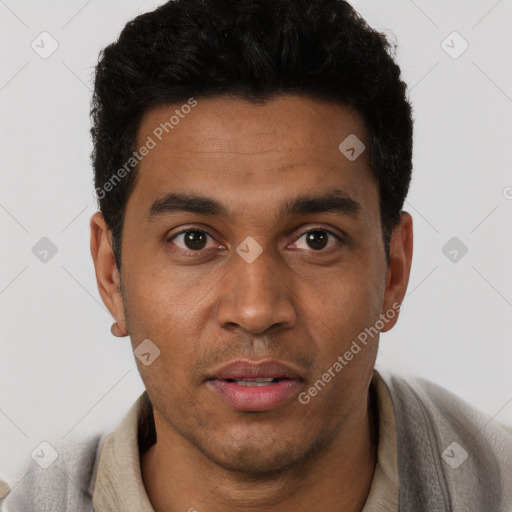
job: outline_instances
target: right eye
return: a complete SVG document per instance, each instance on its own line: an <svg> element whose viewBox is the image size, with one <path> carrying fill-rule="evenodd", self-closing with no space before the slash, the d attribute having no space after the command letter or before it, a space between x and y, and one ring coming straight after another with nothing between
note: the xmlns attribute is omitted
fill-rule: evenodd
<svg viewBox="0 0 512 512"><path fill-rule="evenodd" d="M188 228L177 233L168 238L168 242L170 242L181 250L189 253L192 252L199 252L203 249L209 249L213 247L212 245L208 246L209 238L215 242L215 239L208 233L206 231L193 228Z"/></svg>

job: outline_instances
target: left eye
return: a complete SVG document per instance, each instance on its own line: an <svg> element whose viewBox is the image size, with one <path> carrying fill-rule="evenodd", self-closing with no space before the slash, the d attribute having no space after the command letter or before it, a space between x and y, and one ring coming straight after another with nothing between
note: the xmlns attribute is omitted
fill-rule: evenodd
<svg viewBox="0 0 512 512"><path fill-rule="evenodd" d="M295 243L293 244L294 248L305 249L313 249L316 251L332 247L332 246L336 245L337 241L341 241L340 238L329 231L324 229L314 229L316 230L311 230L305 233L299 237ZM334 242L329 245L329 236L331 239L335 239ZM303 242L301 243L301 239Z"/></svg>
<svg viewBox="0 0 512 512"><path fill-rule="evenodd" d="M208 247L207 245L209 237L213 241L214 241L213 237L204 231L195 229L189 229L176 234L168 240L171 241L181 249L186 250L198 251L203 249L212 247L213 246ZM184 245L180 245L180 243L176 243L177 239Z"/></svg>

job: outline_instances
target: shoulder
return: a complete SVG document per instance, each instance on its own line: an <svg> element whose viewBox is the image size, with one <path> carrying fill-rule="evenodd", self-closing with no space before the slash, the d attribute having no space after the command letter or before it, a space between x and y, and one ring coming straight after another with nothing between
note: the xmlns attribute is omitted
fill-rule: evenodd
<svg viewBox="0 0 512 512"><path fill-rule="evenodd" d="M107 435L99 433L87 437L75 438L66 441L58 440L43 441L32 453L30 460L21 468L19 477L16 482L4 483L4 491L5 499L0 501L0 512L24 512L30 510L36 510L40 512L86 512L92 512L91 498L94 482L95 471L99 457L101 445Z"/></svg>
<svg viewBox="0 0 512 512"><path fill-rule="evenodd" d="M426 510L419 505L420 501L430 503L432 508L441 504L454 510L472 509L510 512L512 508L512 434L510 430L459 397L442 387L425 379L400 376L395 373L378 369L389 391L395 412L397 431L397 442L401 496L406 503L418 503L418 510Z"/></svg>
<svg viewBox="0 0 512 512"><path fill-rule="evenodd" d="M427 422L431 419L435 419L435 426L440 429L445 428L451 431L467 431L474 434L479 433L481 439L486 439L491 443L498 439L502 439L506 443L512 443L512 426L503 425L453 393L439 385L426 379L408 376L400 376L386 370L378 370L389 390L395 406L395 410L403 414L408 410L420 413L420 418Z"/></svg>

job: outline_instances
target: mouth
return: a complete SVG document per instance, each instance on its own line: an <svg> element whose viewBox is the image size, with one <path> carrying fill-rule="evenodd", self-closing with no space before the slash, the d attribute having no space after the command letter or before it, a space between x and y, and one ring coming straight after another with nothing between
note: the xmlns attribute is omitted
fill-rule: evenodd
<svg viewBox="0 0 512 512"><path fill-rule="evenodd" d="M241 386L253 387L266 386L274 384L286 379L267 377L268 378L263 377L264 378L244 379L240 379L236 380L232 379L225 380L230 383L234 383Z"/></svg>
<svg viewBox="0 0 512 512"><path fill-rule="evenodd" d="M231 363L214 372L206 381L209 387L224 404L233 409L241 411L266 411L278 408L298 393L303 384L304 380L298 371L287 365L276 361L265 361L259 362L239 360Z"/></svg>

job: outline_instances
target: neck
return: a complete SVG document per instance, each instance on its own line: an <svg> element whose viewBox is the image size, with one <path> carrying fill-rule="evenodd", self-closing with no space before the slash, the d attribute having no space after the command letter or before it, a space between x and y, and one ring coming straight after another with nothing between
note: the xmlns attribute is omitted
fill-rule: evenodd
<svg viewBox="0 0 512 512"><path fill-rule="evenodd" d="M146 490L155 512L207 511L212 512L290 512L298 510L310 510L360 512L364 506L370 489L376 462L378 436L375 398L370 390L366 402L345 421L337 436L319 453L299 466L270 476L253 476L230 472L214 464L174 432L170 432L159 416L155 413L155 424L159 440L141 456L141 471Z"/></svg>

